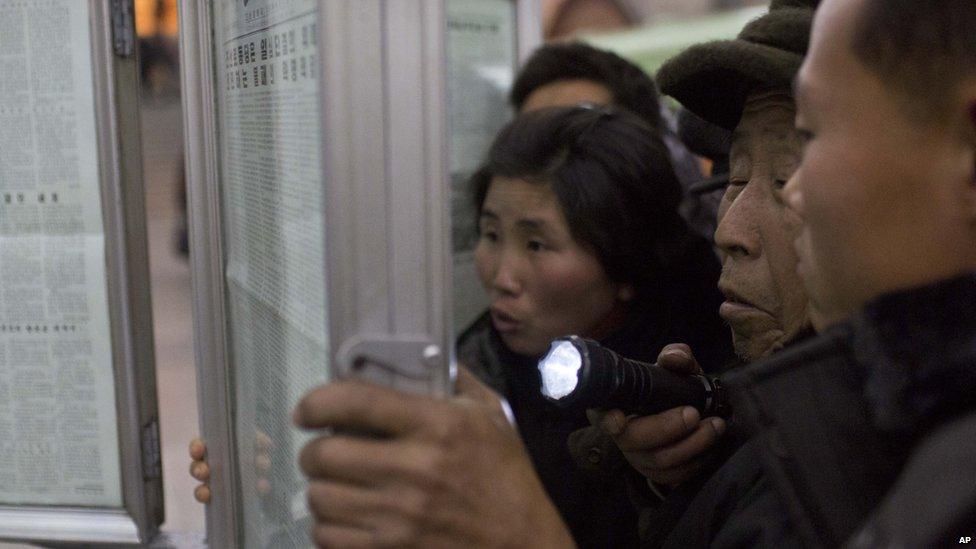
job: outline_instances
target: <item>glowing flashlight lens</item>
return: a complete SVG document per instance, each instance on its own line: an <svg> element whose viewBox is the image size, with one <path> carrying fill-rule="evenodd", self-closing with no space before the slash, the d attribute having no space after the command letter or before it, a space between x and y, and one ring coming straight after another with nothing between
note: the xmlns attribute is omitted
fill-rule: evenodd
<svg viewBox="0 0 976 549"><path fill-rule="evenodd" d="M549 352L539 365L542 379L542 394L551 399L559 400L570 394L576 389L579 380L578 374L582 364L582 358L579 351L571 342L563 340L553 342Z"/></svg>

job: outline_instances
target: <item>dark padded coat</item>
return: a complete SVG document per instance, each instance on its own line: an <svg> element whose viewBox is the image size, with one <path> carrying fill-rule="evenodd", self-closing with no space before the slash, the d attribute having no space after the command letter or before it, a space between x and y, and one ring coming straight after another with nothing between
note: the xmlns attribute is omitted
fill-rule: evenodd
<svg viewBox="0 0 976 549"><path fill-rule="evenodd" d="M706 484L664 544L673 547L837 547L938 547L956 543L976 528L976 358L976 274L884 296L851 321L766 361L730 374L726 381L734 389L737 417L756 433Z"/></svg>

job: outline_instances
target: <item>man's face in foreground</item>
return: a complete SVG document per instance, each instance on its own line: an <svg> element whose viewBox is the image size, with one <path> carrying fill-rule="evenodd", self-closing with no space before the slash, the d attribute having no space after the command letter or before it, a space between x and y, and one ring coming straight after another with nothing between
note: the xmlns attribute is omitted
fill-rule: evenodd
<svg viewBox="0 0 976 549"><path fill-rule="evenodd" d="M779 90L757 90L748 97L740 122L733 135L730 156L730 183L720 206L715 242L722 252L723 266L719 287L727 299L720 309L720 315L731 326L736 353L744 362L751 362L781 349L809 326L806 294L796 271L797 259L792 245L799 229L799 219L786 205L782 189L793 173L799 161L800 141L794 129L795 105L787 89Z"/></svg>
<svg viewBox="0 0 976 549"><path fill-rule="evenodd" d="M805 222L795 246L800 257L799 270L810 295L814 323L818 329L842 320L882 293L922 285L966 271L966 264L972 265L973 153L961 137L961 128L908 113L907 101L884 83L854 55L852 39L863 0L825 0L818 12L813 29L810 52L797 78L796 95L798 108L797 127L806 142L801 167L787 188L788 201Z"/></svg>

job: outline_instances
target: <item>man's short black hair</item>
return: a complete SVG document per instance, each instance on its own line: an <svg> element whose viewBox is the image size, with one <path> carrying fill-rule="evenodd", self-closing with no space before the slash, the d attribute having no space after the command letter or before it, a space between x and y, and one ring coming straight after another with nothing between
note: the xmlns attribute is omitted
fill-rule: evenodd
<svg viewBox="0 0 976 549"><path fill-rule="evenodd" d="M887 86L904 97L913 114L930 119L942 120L949 115L948 109L953 96L962 82L976 74L976 0L866 0L856 23L853 42L853 50L858 59L870 70L877 74Z"/></svg>
<svg viewBox="0 0 976 549"><path fill-rule="evenodd" d="M613 95L614 104L638 115L654 130L660 130L662 123L658 90L650 76L634 64L611 52L595 48L583 42L544 44L529 58L515 80L510 97L511 104L519 112L529 95L538 88L560 80L581 79L589 80L605 86Z"/></svg>

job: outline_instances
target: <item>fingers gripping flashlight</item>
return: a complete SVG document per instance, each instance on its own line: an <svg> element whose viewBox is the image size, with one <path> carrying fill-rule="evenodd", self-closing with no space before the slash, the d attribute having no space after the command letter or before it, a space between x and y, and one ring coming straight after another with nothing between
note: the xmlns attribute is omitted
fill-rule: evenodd
<svg viewBox="0 0 976 549"><path fill-rule="evenodd" d="M627 359L593 341L575 336L568 336L553 341L549 352L538 364L541 375L543 396L558 407L568 410L603 409L619 409L628 414L650 415L681 406L692 406L698 409L702 417L713 416L728 417L731 412L725 391L717 381L700 375L688 375L675 373L655 365Z"/></svg>

